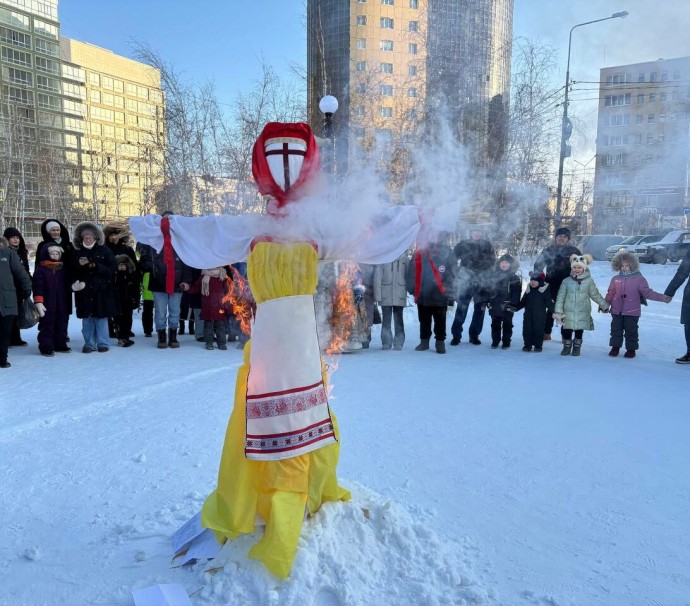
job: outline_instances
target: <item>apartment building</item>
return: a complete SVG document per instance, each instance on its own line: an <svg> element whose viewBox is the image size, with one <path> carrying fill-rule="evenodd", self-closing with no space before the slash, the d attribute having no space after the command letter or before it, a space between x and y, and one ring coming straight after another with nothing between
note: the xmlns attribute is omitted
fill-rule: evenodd
<svg viewBox="0 0 690 606"><path fill-rule="evenodd" d="M500 155L505 139L504 129L510 76L513 0L309 0L307 4L308 71L308 109L310 120L319 133L322 118L317 105L321 97L329 93L339 99L339 108L334 120L337 159L342 170L361 147L393 143L415 131L429 112L443 112L455 127L458 138L468 146L476 166L485 166Z"/></svg>
<svg viewBox="0 0 690 606"><path fill-rule="evenodd" d="M164 100L157 70L92 45L60 37L57 0L0 0L0 224L19 226L28 240L40 239L40 224L47 216L56 217L69 225L86 218L101 222L142 213L152 208L155 190L162 182L162 162L164 146Z"/></svg>
<svg viewBox="0 0 690 606"><path fill-rule="evenodd" d="M596 233L643 233L651 229L684 227L690 210L689 182L690 140L688 135L690 126L690 56L605 68L601 70L597 138L597 156L593 208L593 228Z"/></svg>

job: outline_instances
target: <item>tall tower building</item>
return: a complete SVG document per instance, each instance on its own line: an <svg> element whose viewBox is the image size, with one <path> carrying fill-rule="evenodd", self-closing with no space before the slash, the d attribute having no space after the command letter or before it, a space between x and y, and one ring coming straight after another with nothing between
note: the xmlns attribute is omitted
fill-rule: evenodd
<svg viewBox="0 0 690 606"><path fill-rule="evenodd" d="M165 144L163 114L164 101L157 70L97 47L61 37L58 16L58 0L0 0L0 225L19 226L28 240L40 239L40 225L46 217L55 217L70 225L87 218L102 222L145 212L152 206L153 191L162 181L162 156Z"/></svg>
<svg viewBox="0 0 690 606"><path fill-rule="evenodd" d="M595 233L636 234L659 228L678 228L687 225L686 213L690 212L690 86L690 56L601 69L593 211L593 226Z"/></svg>
<svg viewBox="0 0 690 606"><path fill-rule="evenodd" d="M340 102L334 125L338 161L342 164L352 157L357 145L368 146L405 137L417 130L430 112L443 112L455 127L458 139L467 145L475 166L491 172L499 165L505 144L505 130L510 76L513 0L308 0L308 110L311 123L318 126L323 119L318 108L319 99L327 93L336 96Z"/></svg>

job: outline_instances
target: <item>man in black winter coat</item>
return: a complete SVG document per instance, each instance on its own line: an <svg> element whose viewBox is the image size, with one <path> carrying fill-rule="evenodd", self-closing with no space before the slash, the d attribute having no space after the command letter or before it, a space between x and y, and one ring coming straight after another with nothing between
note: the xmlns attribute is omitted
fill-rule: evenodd
<svg viewBox="0 0 690 606"><path fill-rule="evenodd" d="M496 259L493 247L489 241L483 238L483 232L475 227L470 230L470 239L458 242L454 248L455 255L461 262L461 270L456 312L451 329L452 336L451 345L458 345L461 340L463 327L471 300L474 299L474 306L472 318L469 329L469 342L476 345L482 344L479 339L483 326L486 308L491 294L490 286L490 276Z"/></svg>
<svg viewBox="0 0 690 606"><path fill-rule="evenodd" d="M571 232L567 227L559 227L554 234L554 242L542 250L534 265L534 274L545 273L546 281L549 285L549 290L553 301L556 301L557 295L562 282L570 275L571 268L570 263L570 254L582 254L578 248L569 244ZM549 311L546 322L544 340L550 340L554 322L552 312Z"/></svg>
<svg viewBox="0 0 690 606"><path fill-rule="evenodd" d="M162 349L167 347L176 348L180 347L177 336L180 320L180 310L182 293L188 291L193 281L192 270L181 259L173 247L173 263L169 269L175 272L171 292L167 287L168 266L165 261L164 248L159 253L149 245L142 245L140 249L141 255L139 265L141 272L150 272L149 289L153 294L154 300L154 317L155 327L158 334L158 348ZM163 213L163 217L174 214L170 210ZM168 328L167 341L166 340L166 323Z"/></svg>
<svg viewBox="0 0 690 606"><path fill-rule="evenodd" d="M19 257L26 272L30 275L30 271L28 259L28 251L23 237L20 231L13 227L9 227L4 230L3 236L8 242L9 248L15 251ZM15 319L12 329L10 342L10 346L24 346L28 344L21 337L17 319ZM18 305L20 309L24 301L22 290L17 290Z"/></svg>
<svg viewBox="0 0 690 606"><path fill-rule="evenodd" d="M10 364L7 358L12 326L19 312L17 301L17 290L21 291L22 299L30 297L32 285L29 275L25 270L18 255L9 246L7 241L3 236L0 240L0 368L9 368Z"/></svg>

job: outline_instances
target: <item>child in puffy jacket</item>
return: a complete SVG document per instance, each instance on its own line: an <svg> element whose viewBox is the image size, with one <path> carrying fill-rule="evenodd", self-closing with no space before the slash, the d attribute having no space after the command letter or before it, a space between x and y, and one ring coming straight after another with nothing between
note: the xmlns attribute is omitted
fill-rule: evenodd
<svg viewBox="0 0 690 606"><path fill-rule="evenodd" d="M198 279L188 291L191 294L201 293L201 310L200 317L204 324L203 332L206 350L214 350L214 337L219 350L227 350L227 318L231 305L227 297L230 286L225 266L202 270Z"/></svg>
<svg viewBox="0 0 690 606"><path fill-rule="evenodd" d="M601 295L590 273L588 266L592 259L590 255L579 255L574 254L570 255L571 274L561 283L555 304L553 318L558 322L562 323L563 345L561 355L568 356L579 356L581 352L584 330L595 330L591 314L591 302L594 301L602 311L608 311L610 305Z"/></svg>
<svg viewBox="0 0 690 606"><path fill-rule="evenodd" d="M511 343L513 328L513 314L520 302L521 280L516 273L519 267L517 260L510 255L504 254L497 261L490 279L490 299L489 304L491 320L492 349L497 349L500 343L502 349L508 349Z"/></svg>
<svg viewBox="0 0 690 606"><path fill-rule="evenodd" d="M523 324L523 337L524 345L521 351L528 352L542 352L547 318L547 314L552 313L554 306L549 286L545 281L545 277L543 273L531 272L529 283L516 310L524 309Z"/></svg>
<svg viewBox="0 0 690 606"><path fill-rule="evenodd" d="M634 358L639 347L638 323L641 315L641 305L648 299L669 303L671 298L666 295L656 292L650 288L647 281L639 270L639 262L636 256L626 251L620 251L612 260L612 270L619 272L611 280L605 300L610 304L611 319L610 356L614 357L618 355L625 339L626 352L624 358Z"/></svg>

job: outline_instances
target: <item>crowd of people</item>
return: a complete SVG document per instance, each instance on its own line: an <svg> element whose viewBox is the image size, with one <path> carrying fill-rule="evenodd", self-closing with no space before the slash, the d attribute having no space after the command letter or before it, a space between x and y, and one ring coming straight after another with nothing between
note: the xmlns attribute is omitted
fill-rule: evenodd
<svg viewBox="0 0 690 606"><path fill-rule="evenodd" d="M430 351L432 335L436 353L446 354L447 309L456 307L451 327L450 346L460 345L470 305L474 304L468 331L469 343L479 346L487 310L491 319L491 348L510 349L513 340L513 314L523 311L523 352L543 352L543 341L550 340L554 325L560 324L563 356L580 356L585 331L593 330L592 301L602 313L611 313L610 355L634 358L639 347L638 325L642 307L650 300L668 303L685 282L680 322L684 325L687 350L676 362L690 365L690 253L685 257L664 293L653 291L640 271L638 258L622 250L611 262L616 273L602 296L589 271L590 258L570 243L571 233L566 227L557 228L553 240L537 257L524 292L516 258L508 254L498 256L480 228L472 227L468 238L449 246L451 234L443 233L390 263L372 266L359 265L353 290L354 305L362 308L353 331L366 349L370 345L372 323L381 323L381 349L401 351L405 342L404 309L408 304L408 294L413 296L419 320L419 342L415 351ZM238 305L251 312L253 301L247 287L245 265L198 269L187 266L176 253L158 252L149 245L134 245L126 223L100 226L88 221L77 224L70 239L68 229L57 219L48 219L41 225L42 241L37 244L34 271L31 277L28 251L21 233L14 226L6 229L0 243L0 369L9 367L8 348L28 345L22 340L17 317L24 301L32 294L38 316L38 350L43 357L70 352L68 326L74 308L82 324L83 353L108 352L114 339L121 348L133 346L133 311L139 309L145 337L157 336L157 348L179 348L178 335L186 331L209 349L227 350L229 341L241 348L249 337L240 330Z"/></svg>

